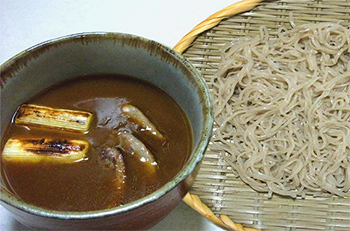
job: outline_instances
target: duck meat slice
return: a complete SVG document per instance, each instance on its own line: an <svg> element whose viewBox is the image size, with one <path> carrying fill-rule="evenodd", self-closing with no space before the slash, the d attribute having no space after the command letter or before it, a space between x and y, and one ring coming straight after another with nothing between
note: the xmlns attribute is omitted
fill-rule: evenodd
<svg viewBox="0 0 350 231"><path fill-rule="evenodd" d="M127 116L129 120L127 121L131 122L130 121L135 125L143 132L147 134L149 134L158 139L165 142L165 138L152 122L144 115L142 111L141 111L136 107L130 104L124 104L121 108L122 113Z"/></svg>
<svg viewBox="0 0 350 231"><path fill-rule="evenodd" d="M104 146L101 151L100 153L106 167L113 169L115 174L115 179L113 182L114 186L117 188L118 192L113 200L113 202L110 207L113 207L120 204L122 198L124 194L126 185L126 171L125 164L124 162L122 153L115 147L108 146Z"/></svg>
<svg viewBox="0 0 350 231"><path fill-rule="evenodd" d="M150 174L154 174L157 170L158 169L158 165L154 158L154 157L151 152L145 145L145 144L129 132L120 132L118 135L119 141L119 145L123 152L129 155L133 156L141 163L145 166L147 170Z"/></svg>

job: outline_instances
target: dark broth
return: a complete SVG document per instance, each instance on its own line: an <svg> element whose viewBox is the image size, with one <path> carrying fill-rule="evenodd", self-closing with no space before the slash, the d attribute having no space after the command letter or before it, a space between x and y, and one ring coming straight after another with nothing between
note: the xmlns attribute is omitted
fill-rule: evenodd
<svg viewBox="0 0 350 231"><path fill-rule="evenodd" d="M64 211L88 211L108 208L133 201L153 192L172 179L181 169L189 157L192 147L192 134L188 119L177 103L166 93L150 84L128 76L112 75L94 75L80 77L54 86L30 99L27 103L42 105L55 108L82 110L92 112L95 118L90 130L87 134L67 132L56 129L45 129L37 127L29 127L17 125L11 123L2 138L2 149L7 139L11 137L31 137L70 138L89 140L91 147L87 154L87 159L71 164L55 164L47 162L37 163L22 163L1 161L2 166L1 171L2 177L9 190L26 202L47 208ZM124 194L119 202L115 199L120 197L118 190L113 184L114 170L105 167L94 150L106 141L112 130L122 126L125 122L125 118L118 116L120 112L120 106L125 103L130 103L137 107L147 116L166 138L167 142L159 142L147 136L143 136L141 131L137 134L152 152L159 166L159 171L156 176L150 177L145 173L141 164L124 154L126 169L126 186Z"/></svg>

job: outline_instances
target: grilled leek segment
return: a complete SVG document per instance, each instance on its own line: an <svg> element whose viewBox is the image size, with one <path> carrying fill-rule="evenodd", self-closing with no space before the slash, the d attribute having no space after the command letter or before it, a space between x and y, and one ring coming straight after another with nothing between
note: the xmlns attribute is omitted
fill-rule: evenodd
<svg viewBox="0 0 350 231"><path fill-rule="evenodd" d="M123 113L130 118L129 119L133 121L135 123L140 127L142 131L147 132L153 135L159 139L161 140L165 140L164 136L160 133L150 120L136 107L130 104L124 104L121 108L122 113Z"/></svg>
<svg viewBox="0 0 350 231"><path fill-rule="evenodd" d="M85 158L89 145L88 141L80 140L56 139L28 138L10 138L6 143L4 147L2 155L3 159L7 161L28 162L33 162L46 161L62 163L71 163L79 161Z"/></svg>
<svg viewBox="0 0 350 231"><path fill-rule="evenodd" d="M36 125L62 129L80 132L87 132L90 126L92 119L92 114L88 112L75 110L61 109L57 109L44 106L40 106L31 104L23 104L18 110L15 119L15 124L32 125Z"/></svg>
<svg viewBox="0 0 350 231"><path fill-rule="evenodd" d="M126 132L122 132L118 134L119 142L118 142L121 148L125 153L133 155L141 162L146 166L150 173L155 173L158 168L157 162L155 160L152 154L146 146L138 139L133 135L130 133Z"/></svg>

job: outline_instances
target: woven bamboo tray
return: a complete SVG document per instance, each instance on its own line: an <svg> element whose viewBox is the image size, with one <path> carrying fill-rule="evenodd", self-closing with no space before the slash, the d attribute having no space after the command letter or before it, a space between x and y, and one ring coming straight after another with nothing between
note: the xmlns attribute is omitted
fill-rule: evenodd
<svg viewBox="0 0 350 231"><path fill-rule="evenodd" d="M184 199L187 204L216 224L228 230L253 230L257 229L268 230L350 230L350 198L330 197L324 197L300 199L293 199L274 195L270 200L265 193L259 193L253 190L239 179L234 177L231 168L219 154L211 151L210 145L204 157L198 176L190 192ZM264 25L274 34L281 25L290 29L290 18L292 14L294 24L329 22L340 22L345 27L350 27L350 0L278 0L274 1L245 0L232 5L212 15L199 24L182 39L174 48L185 56L201 73L206 80L217 71L217 65L220 60L219 51L220 47L229 42L236 36L250 36L259 34L259 26Z"/></svg>

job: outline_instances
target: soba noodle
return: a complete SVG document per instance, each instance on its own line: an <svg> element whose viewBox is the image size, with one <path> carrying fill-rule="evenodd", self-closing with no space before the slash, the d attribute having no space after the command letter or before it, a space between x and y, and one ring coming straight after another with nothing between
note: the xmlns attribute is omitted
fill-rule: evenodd
<svg viewBox="0 0 350 231"><path fill-rule="evenodd" d="M264 26L260 30L260 35L252 38L239 38L224 46L221 52L222 57L217 72L207 83L212 90L215 112L215 127L210 149L221 153L243 181L259 192L268 192L270 196L274 193L294 197L316 196L325 192L343 197L350 197L350 29L339 24L327 23L299 25L290 30L283 28L278 29L277 38L273 38Z"/></svg>

